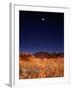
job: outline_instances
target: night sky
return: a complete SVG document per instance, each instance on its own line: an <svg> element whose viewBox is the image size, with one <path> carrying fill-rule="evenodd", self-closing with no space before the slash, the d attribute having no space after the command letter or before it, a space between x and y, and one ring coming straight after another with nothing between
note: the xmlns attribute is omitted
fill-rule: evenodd
<svg viewBox="0 0 72 90"><path fill-rule="evenodd" d="M19 11L19 48L20 52L28 52L33 53L41 51L52 52L63 52L64 50L64 13L52 12L45 12L29 11Z"/></svg>

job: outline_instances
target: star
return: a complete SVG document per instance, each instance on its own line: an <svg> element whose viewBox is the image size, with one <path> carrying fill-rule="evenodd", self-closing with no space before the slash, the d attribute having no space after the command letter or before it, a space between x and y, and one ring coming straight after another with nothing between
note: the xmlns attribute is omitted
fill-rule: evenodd
<svg viewBox="0 0 72 90"><path fill-rule="evenodd" d="M45 21L45 18L40 19L43 21Z"/></svg>

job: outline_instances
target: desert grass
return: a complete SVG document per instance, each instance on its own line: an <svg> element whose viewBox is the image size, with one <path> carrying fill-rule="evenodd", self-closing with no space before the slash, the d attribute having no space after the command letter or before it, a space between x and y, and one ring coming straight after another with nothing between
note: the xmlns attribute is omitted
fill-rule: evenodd
<svg viewBox="0 0 72 90"><path fill-rule="evenodd" d="M32 55L28 57L26 56L25 56L21 58L20 56L19 61L19 79L27 79L40 78L44 78L59 77L63 77L64 75L64 57L58 57L54 58L56 57L52 58L42 58L44 59L40 58L37 58Z"/></svg>

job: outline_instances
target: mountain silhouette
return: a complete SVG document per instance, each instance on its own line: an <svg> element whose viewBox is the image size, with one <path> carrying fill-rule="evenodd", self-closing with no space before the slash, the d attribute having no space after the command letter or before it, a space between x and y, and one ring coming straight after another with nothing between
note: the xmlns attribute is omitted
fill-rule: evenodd
<svg viewBox="0 0 72 90"><path fill-rule="evenodd" d="M20 53L20 58L23 60L30 60L31 57L39 58L43 59L44 58L53 58L64 57L64 53L50 53L42 51L38 52L37 52L33 54L29 53L25 53L24 51L24 53Z"/></svg>
<svg viewBox="0 0 72 90"><path fill-rule="evenodd" d="M60 57L64 57L64 54L62 53L51 53L40 51L42 52L38 52L34 54L35 57L44 58L55 58Z"/></svg>

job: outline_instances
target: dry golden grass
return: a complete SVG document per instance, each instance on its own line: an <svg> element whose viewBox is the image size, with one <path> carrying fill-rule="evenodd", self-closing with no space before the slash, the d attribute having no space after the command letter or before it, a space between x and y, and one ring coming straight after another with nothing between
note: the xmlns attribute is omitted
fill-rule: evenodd
<svg viewBox="0 0 72 90"><path fill-rule="evenodd" d="M25 56L21 58L20 56L19 65L19 78L22 79L27 79L38 78L42 78L57 77L63 77L64 75L64 57L50 58L42 58L44 59L40 58L37 58L32 55L28 57L25 57Z"/></svg>

